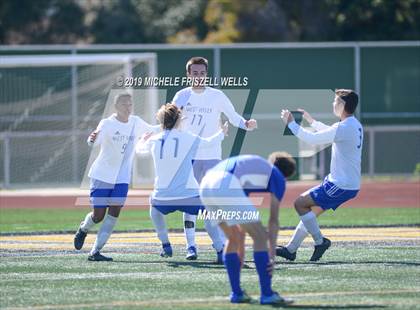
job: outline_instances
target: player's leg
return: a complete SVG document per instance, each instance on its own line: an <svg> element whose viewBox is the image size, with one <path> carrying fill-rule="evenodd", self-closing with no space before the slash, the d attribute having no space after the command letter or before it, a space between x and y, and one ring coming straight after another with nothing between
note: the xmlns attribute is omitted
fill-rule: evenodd
<svg viewBox="0 0 420 310"><path fill-rule="evenodd" d="M294 261L296 257L296 253L299 248L304 240L309 234L302 221L300 221L296 227L291 239L290 239L288 244L285 246L281 246L277 247L276 251L276 255L287 259L288 260ZM316 205L310 208L317 217L326 211Z"/></svg>
<svg viewBox="0 0 420 310"><path fill-rule="evenodd" d="M250 302L251 298L241 289L240 282L241 262L239 257L238 252L241 246L241 242L240 237L242 233L240 229L237 225L229 226L225 223L219 223L220 227L223 231L227 238L227 239L224 251L224 262L228 275L229 281L231 288L230 302L235 303L241 303Z"/></svg>
<svg viewBox="0 0 420 310"><path fill-rule="evenodd" d="M195 241L195 232L196 220L197 216L192 214L189 214L185 212L183 212L184 232L187 243L186 248L187 248L187 252L186 259L189 260L196 260L197 258L197 253Z"/></svg>
<svg viewBox="0 0 420 310"><path fill-rule="evenodd" d="M105 245L109 239L112 233L117 221L122 206L109 206L108 213L104 216L104 220L98 232L93 246L90 252L89 260L94 261L112 261L112 258L103 256L100 252Z"/></svg>
<svg viewBox="0 0 420 310"><path fill-rule="evenodd" d="M106 213L107 204L108 204L106 200L110 194L111 190L107 184L102 182L98 180L93 179L91 180L90 201L94 211L88 213L85 218L81 223L74 237L74 245L75 249L79 250L83 247L85 239L89 230L96 224L102 221Z"/></svg>
<svg viewBox="0 0 420 310"><path fill-rule="evenodd" d="M150 207L150 216L156 232L158 237L161 242L162 246L162 252L159 254L163 257L170 257L174 254L173 253L171 245L169 241L168 232L166 224L165 215L158 210L157 208L152 205Z"/></svg>
<svg viewBox="0 0 420 310"><path fill-rule="evenodd" d="M268 249L268 241L266 229L263 227L262 223L258 221L253 223L241 224L241 228L249 234L253 240L253 246L254 252L253 256L259 278L259 281L261 292L260 304L282 304L289 303L292 301L287 300L282 297L277 293L273 291L271 285L272 273L272 264L273 264L270 260Z"/></svg>
<svg viewBox="0 0 420 310"><path fill-rule="evenodd" d="M212 241L212 245L215 250L217 254L217 264L223 264L223 249L225 241L225 236L222 230L218 226L212 225L211 220L205 219L204 222L205 228L208 234ZM217 159L212 159L210 160L196 160L193 165L194 171L194 175L199 185L207 172L221 161Z"/></svg>
<svg viewBox="0 0 420 310"><path fill-rule="evenodd" d="M315 249L313 254L310 260L315 261L319 260L323 254L331 245L331 241L323 236L320 230L316 215L312 208L318 204L313 200L310 192L302 195L294 202L295 209L299 216L304 226L314 240L315 244ZM318 208L314 210L319 210Z"/></svg>
<svg viewBox="0 0 420 310"><path fill-rule="evenodd" d="M124 183L119 183L114 185L109 195L109 202L108 213L105 218L99 230L95 241L89 256L88 259L91 261L112 261L112 258L101 255L100 252L105 245L109 239L117 222L118 217L125 202L127 196L128 190L128 184Z"/></svg>

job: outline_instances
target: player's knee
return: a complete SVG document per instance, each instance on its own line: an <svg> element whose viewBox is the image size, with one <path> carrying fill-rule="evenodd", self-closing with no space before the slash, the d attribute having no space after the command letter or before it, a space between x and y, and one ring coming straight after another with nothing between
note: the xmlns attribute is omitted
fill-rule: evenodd
<svg viewBox="0 0 420 310"><path fill-rule="evenodd" d="M102 221L104 217L103 215L93 215L92 218L93 222L96 224Z"/></svg>
<svg viewBox="0 0 420 310"><path fill-rule="evenodd" d="M94 211L92 215L92 219L94 223L98 223L102 221L104 219L106 212L105 214L105 209L99 208L98 209L94 209Z"/></svg>
<svg viewBox="0 0 420 310"><path fill-rule="evenodd" d="M304 206L304 199L302 197L298 197L294 202L294 207L296 211L301 211Z"/></svg>
<svg viewBox="0 0 420 310"><path fill-rule="evenodd" d="M188 229L190 228L194 228L195 226L194 222L192 221L187 220L185 221L184 222L184 227Z"/></svg>

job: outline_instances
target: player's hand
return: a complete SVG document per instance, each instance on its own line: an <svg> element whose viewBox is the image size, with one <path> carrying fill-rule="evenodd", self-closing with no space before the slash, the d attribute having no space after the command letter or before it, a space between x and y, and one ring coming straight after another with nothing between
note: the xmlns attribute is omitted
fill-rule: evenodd
<svg viewBox="0 0 420 310"><path fill-rule="evenodd" d="M99 134L99 131L96 131L92 132L89 136L89 142L94 143L96 139L98 134Z"/></svg>
<svg viewBox="0 0 420 310"><path fill-rule="evenodd" d="M306 111L304 109L300 109L300 108L296 110L302 113L303 113L303 117L309 124L313 124L312 123L314 120L312 116Z"/></svg>
<svg viewBox="0 0 420 310"><path fill-rule="evenodd" d="M153 134L153 132L146 132L148 133L144 133L141 138L142 141L146 142Z"/></svg>
<svg viewBox="0 0 420 310"><path fill-rule="evenodd" d="M267 270L268 274L272 277L272 276L274 272L275 267L275 263L274 259L270 259L267 266Z"/></svg>
<svg viewBox="0 0 420 310"><path fill-rule="evenodd" d="M245 125L248 130L253 130L257 128L257 121L255 119L252 119L245 121Z"/></svg>
<svg viewBox="0 0 420 310"><path fill-rule="evenodd" d="M294 121L294 118L292 114L289 110L285 109L284 108L281 112L281 117L283 121L286 125Z"/></svg>
<svg viewBox="0 0 420 310"><path fill-rule="evenodd" d="M221 128L225 136L228 136L228 133L229 125L227 120L222 126Z"/></svg>

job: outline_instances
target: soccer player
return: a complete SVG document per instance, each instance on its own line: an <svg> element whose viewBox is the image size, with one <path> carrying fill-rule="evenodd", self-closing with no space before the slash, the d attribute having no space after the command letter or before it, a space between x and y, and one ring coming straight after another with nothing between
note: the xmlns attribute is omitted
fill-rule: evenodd
<svg viewBox="0 0 420 310"><path fill-rule="evenodd" d="M202 57L193 57L186 63L186 71L187 77L193 80L192 86L182 89L175 94L173 101L177 106L183 110L183 115L188 117L188 121L183 122L183 129L197 135L206 138L215 134L220 129L220 117L222 113L226 116L231 124L245 130L252 130L257 127L257 123L254 119L246 120L236 112L230 100L222 91L205 85L205 81L208 71L208 60ZM207 170L216 165L221 159L221 143L210 146L201 143L194 158L193 169L196 180L200 183ZM187 242L187 253L186 258L190 260L197 260L197 251L195 243L195 228L196 216L187 214L184 214L184 229ZM222 254L224 237L217 227L210 226L209 221L205 220L205 226L213 242L213 247L217 253L217 263L222 263Z"/></svg>
<svg viewBox="0 0 420 310"><path fill-rule="evenodd" d="M229 158L221 162L207 172L200 185L200 195L208 213L213 214L212 225L219 225L227 237L227 241L224 252L224 261L231 287L230 302L235 303L243 303L250 302L251 298L241 289L240 282L241 263L243 265L245 233L249 234L253 240L254 260L259 278L261 291L260 304L286 304L292 302L283 298L271 289L271 281L278 229L278 215L280 203L285 192L286 178L294 174L296 165L294 159L288 154L284 152L275 152L270 155L268 161L257 155L242 155ZM259 218L251 215L256 213L257 209L248 197L251 192L270 192L270 213L268 225L268 233Z"/></svg>
<svg viewBox="0 0 420 310"><path fill-rule="evenodd" d="M296 259L296 252L305 238L310 233L315 242L315 248L310 261L318 261L331 245L331 241L322 235L316 218L329 209L336 210L340 205L356 196L360 188L361 170L361 158L363 139L363 127L354 115L358 102L358 96L353 90L337 89L335 93L335 98L333 104L333 112L341 120L330 127L313 119L310 114L303 110L303 116L317 132L311 132L300 127L295 121L291 113L287 110L282 110L282 118L296 137L309 144L318 145L332 143L332 153L330 171L321 184L301 194L294 202L294 206L301 220L297 226L291 240L285 247L281 246L277 247L277 255L292 261Z"/></svg>
<svg viewBox="0 0 420 310"><path fill-rule="evenodd" d="M175 104L169 103L161 106L157 114L157 118L163 130L160 134L152 136L149 134L144 135L137 145L136 152L140 153L151 151L154 163L156 176L155 180L154 189L150 200L151 204L150 213L151 218L156 230L158 237L162 244L161 257L171 257L173 252L169 240L164 216L170 213L177 211L185 212L187 214L196 216L200 209L204 209L199 196L199 186L193 174L192 161L197 151L199 145L212 146L219 144L223 140L228 128L227 122L215 134L208 138L204 138L178 129L181 123L182 112Z"/></svg>
<svg viewBox="0 0 420 310"><path fill-rule="evenodd" d="M82 248L88 231L96 224L100 222L105 218L97 234L96 240L88 257L88 261L112 261L112 258L104 256L99 253L108 240L116 223L121 210L125 202L131 177L132 165L134 154L134 144L142 134L152 131L159 132L159 126L152 126L148 124L139 117L132 115L133 107L131 94L125 93L117 95L114 99L114 104L116 113L105 119L101 120L97 128L88 138L87 142L89 146L96 145L100 145L100 152L91 167L88 174L91 180L90 193L91 204L93 208L93 212L88 213L76 233L74 239L74 246L78 251Z"/></svg>

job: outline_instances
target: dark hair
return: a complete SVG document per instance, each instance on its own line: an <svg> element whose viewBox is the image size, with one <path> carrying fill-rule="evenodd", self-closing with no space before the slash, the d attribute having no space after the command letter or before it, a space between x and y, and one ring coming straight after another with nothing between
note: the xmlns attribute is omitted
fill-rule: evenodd
<svg viewBox="0 0 420 310"><path fill-rule="evenodd" d="M163 128L164 129L169 129L169 130L174 128L178 120L181 116L181 110L173 103L168 103L166 104L161 106L157 113L157 119Z"/></svg>
<svg viewBox="0 0 420 310"><path fill-rule="evenodd" d="M281 171L284 177L288 178L294 175L294 174L296 170L296 162L292 156L289 153L285 152L278 151L270 154L267 160Z"/></svg>
<svg viewBox="0 0 420 310"><path fill-rule="evenodd" d="M344 110L349 114L353 114L355 111L357 107L358 103L358 96L353 90L343 89L336 89L335 92L336 96L337 96L343 100L345 104L344 105Z"/></svg>
<svg viewBox="0 0 420 310"><path fill-rule="evenodd" d="M208 60L206 58L202 57L191 57L193 58L189 59L186 65L186 70L189 74L190 73L190 69L191 65L196 64L201 65L205 65L207 71L208 69Z"/></svg>

